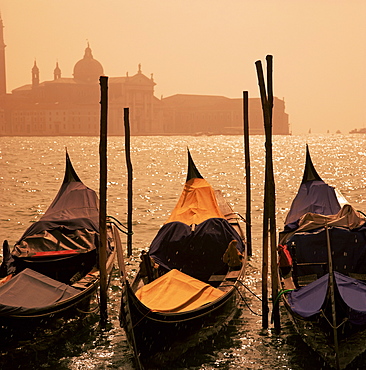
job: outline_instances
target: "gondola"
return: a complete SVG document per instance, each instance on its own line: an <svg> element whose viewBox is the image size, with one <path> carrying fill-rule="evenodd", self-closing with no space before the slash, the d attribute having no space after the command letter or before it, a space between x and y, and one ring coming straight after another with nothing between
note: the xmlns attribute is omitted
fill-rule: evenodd
<svg viewBox="0 0 366 370"><path fill-rule="evenodd" d="M90 304L99 286L100 280L98 264L99 242L99 223L98 198L95 192L83 184L76 173L66 151L66 167L63 182L55 198L43 216L29 227L11 250L7 242L3 243L3 259L0 269L0 336L1 346L17 340L24 340L28 329L30 336L34 335L33 330L47 329L54 321L64 318L68 320L89 312ZM120 242L118 232L112 223L107 228L108 239L106 271L109 275L112 270L116 251L116 243Z"/></svg>
<svg viewBox="0 0 366 370"><path fill-rule="evenodd" d="M325 183L316 172L307 145L306 150L306 161L303 179L298 192L293 201L285 222L285 229L280 233L279 244L279 271L283 287L282 296L287 311L302 339L326 361L333 368L344 369L366 350L366 234L365 217L346 201L337 190Z"/></svg>
<svg viewBox="0 0 366 370"><path fill-rule="evenodd" d="M187 350L217 332L233 318L238 309L238 289L245 275L246 253L244 234L241 226L243 219L239 214L234 213L220 191L214 190L198 171L188 149L188 172L185 186L176 206L151 243L148 252L142 252L140 268L132 281L122 277L122 294L120 316L120 322L126 333L140 367L149 364L156 364L160 367L178 358Z"/></svg>

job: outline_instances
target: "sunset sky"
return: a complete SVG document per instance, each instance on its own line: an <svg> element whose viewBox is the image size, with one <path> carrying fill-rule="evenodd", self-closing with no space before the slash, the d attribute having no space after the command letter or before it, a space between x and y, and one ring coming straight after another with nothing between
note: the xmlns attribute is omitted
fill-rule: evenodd
<svg viewBox="0 0 366 370"><path fill-rule="evenodd" d="M52 80L54 67L58 61L63 77L72 77L74 64L82 58L88 41L96 59L103 65L105 75L112 77L136 74L140 62L144 74L150 77L152 72L156 83L155 94L158 98L178 94L196 94L221 95L233 98L240 98L244 90L249 91L249 97L259 97L259 93L255 62L261 59L264 67L266 54L274 55L274 95L285 99L287 112L290 116L291 129L294 134L307 133L311 127L313 133L333 133L337 130L347 134L351 129L366 127L366 0L147 0L1 0L0 10L4 25L4 38L6 45L7 91L31 83L31 69L35 59L40 70L40 81Z"/></svg>

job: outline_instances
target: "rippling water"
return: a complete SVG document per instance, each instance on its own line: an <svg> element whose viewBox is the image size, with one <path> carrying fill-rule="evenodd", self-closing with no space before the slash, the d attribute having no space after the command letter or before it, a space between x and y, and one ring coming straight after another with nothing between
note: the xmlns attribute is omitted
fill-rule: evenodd
<svg viewBox="0 0 366 370"><path fill-rule="evenodd" d="M159 228L175 205L183 187L186 175L187 160L186 147L190 148L194 160L201 174L217 189L221 189L236 211L245 216L245 174L242 136L197 137L131 137L131 155L134 179L133 242L133 256L127 261L130 272L136 269L140 251L147 248ZM7 239L12 246L31 223L39 219L55 196L63 180L66 146L76 171L84 183L95 190L99 189L99 138L77 137L28 138L24 137L0 137L0 241ZM271 330L263 333L261 329L261 302L244 288L245 301L237 318L217 336L189 352L172 365L172 369L327 369L326 365L306 346L293 330L285 315L282 319L282 330L279 336ZM365 211L366 135L305 135L301 136L274 136L273 141L273 154L276 188L277 228L281 229L288 209L301 181L305 160L305 144L308 142L314 164L321 177L329 184L338 188L349 201L358 205L358 209ZM47 369L133 369L132 358L123 331L118 324L118 306L120 298L119 278L117 272L113 276L109 307L110 324L107 330L99 331L97 316L58 332L56 338L50 334L34 343L21 342L18 347L1 351L0 363L2 368ZM252 136L250 140L251 170L253 256L249 263L246 286L258 295L261 295L261 247L264 176L264 136ZM127 218L127 176L123 137L110 137L108 145L108 214L125 223ZM362 361L358 361L352 368L363 368Z"/></svg>

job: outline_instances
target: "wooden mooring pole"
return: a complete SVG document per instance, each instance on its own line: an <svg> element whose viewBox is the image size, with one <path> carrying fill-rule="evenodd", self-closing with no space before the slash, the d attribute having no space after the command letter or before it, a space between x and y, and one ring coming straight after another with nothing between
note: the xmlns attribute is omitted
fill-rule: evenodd
<svg viewBox="0 0 366 370"><path fill-rule="evenodd" d="M101 97L100 138L99 154L100 158L100 182L99 199L100 203L99 210L99 230L100 236L99 259L100 281L100 324L104 329L106 326L108 317L107 310L107 273L106 269L107 249L107 230L106 226L107 208L107 127L108 99L108 77L102 75L100 79Z"/></svg>
<svg viewBox="0 0 366 370"><path fill-rule="evenodd" d="M250 161L249 138L249 114L248 95L248 91L243 91L243 108L244 130L244 142L245 162L246 184L246 240L247 252L248 256L252 256L252 248L251 225L251 180Z"/></svg>
<svg viewBox="0 0 366 370"><path fill-rule="evenodd" d="M273 98L273 85L272 81L273 67L273 57L269 54L266 58L267 62L267 94L266 92L262 66L261 61L257 61L256 65L264 119L264 125L266 140L265 146L266 150L265 180L264 201L263 236L263 252L262 275L262 285L263 295L262 299L263 317L263 328L268 328L268 293L267 289L268 277L268 236L270 237L271 259L272 307L274 326L277 331L280 331L280 320L279 305L275 304L277 300L279 283L278 278L277 253L276 232L275 201L275 186L273 168L272 145L272 120Z"/></svg>
<svg viewBox="0 0 366 370"><path fill-rule="evenodd" d="M273 55L266 55L267 67L267 89L268 119L269 121L267 125L266 142L268 142L268 154L269 184L268 188L269 206L269 217L270 221L269 226L270 234L271 268L272 294L272 307L274 327L279 332L281 328L280 320L279 301L277 305L277 299L279 290L278 259L277 245L276 228L276 211L275 186L273 164L272 137L272 127L273 105Z"/></svg>
<svg viewBox="0 0 366 370"><path fill-rule="evenodd" d="M133 179L133 171L130 153L130 135L129 112L129 108L124 108L124 116L125 138L125 150L126 162L128 174L128 212L127 227L128 231L127 240L127 252L128 256L132 256L132 237L133 233L132 226L133 196L133 189L132 185Z"/></svg>
<svg viewBox="0 0 366 370"><path fill-rule="evenodd" d="M267 162L266 160L265 171L264 200L263 217L263 223L262 246L262 328L267 330L268 326L268 314L269 310L268 301L268 209L267 205L268 193L268 181ZM266 97L264 81L262 65L260 61L256 61L256 66L259 86L261 97L264 120L265 123L267 120L267 97Z"/></svg>

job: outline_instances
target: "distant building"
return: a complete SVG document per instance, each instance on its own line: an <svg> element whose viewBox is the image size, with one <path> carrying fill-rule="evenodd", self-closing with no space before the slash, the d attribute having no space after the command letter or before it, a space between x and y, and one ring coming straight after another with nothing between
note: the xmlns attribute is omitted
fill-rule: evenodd
<svg viewBox="0 0 366 370"><path fill-rule="evenodd" d="M100 128L100 92L99 77L104 75L103 65L93 57L89 43L85 50L84 57L75 64L72 77L63 77L60 66L56 63L53 73L53 80L41 81L39 69L35 60L31 72L31 83L12 90L11 94L6 94L5 49L2 18L0 21L0 136L70 136L99 135ZM155 84L152 73L150 78L144 75L139 64L137 73L131 76L115 77L108 77L108 134L113 135L124 135L124 108L128 106L131 131L131 135L177 135L220 134L240 134L243 130L243 116L242 99L232 99L221 96L191 95L179 94L159 99L154 96ZM273 134L290 135L288 115L285 111L284 100L274 98ZM263 122L260 98L250 98L249 105L250 134L264 134Z"/></svg>
<svg viewBox="0 0 366 370"><path fill-rule="evenodd" d="M233 99L221 96L193 95L178 94L162 99L163 107L163 119L165 132L166 131L178 134L242 134L243 130L243 100L239 98ZM289 118L285 110L284 100L274 98L273 121L273 134L286 135L290 134L289 129ZM248 103L249 105L249 122L250 134L264 134L262 106L260 98L250 98Z"/></svg>

